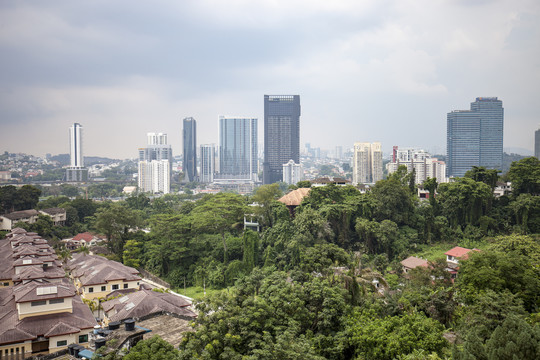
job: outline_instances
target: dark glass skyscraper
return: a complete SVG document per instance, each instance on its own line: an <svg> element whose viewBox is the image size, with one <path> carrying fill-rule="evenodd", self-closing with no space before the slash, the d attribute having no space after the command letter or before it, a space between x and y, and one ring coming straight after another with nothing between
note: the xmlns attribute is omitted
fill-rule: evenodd
<svg viewBox="0 0 540 360"><path fill-rule="evenodd" d="M495 97L479 97L471 105L471 110L456 110L447 114L447 162L448 176L461 177L474 166L481 166L491 169L502 169L504 113L502 102Z"/></svg>
<svg viewBox="0 0 540 360"><path fill-rule="evenodd" d="M185 176L185 181L192 182L197 180L197 159L196 152L197 148L196 141L196 121L193 117L183 118L183 169Z"/></svg>
<svg viewBox="0 0 540 360"><path fill-rule="evenodd" d="M264 95L264 152L263 175L263 184L269 184L278 182L283 180L283 165L287 163L291 160L298 164L300 163L300 147L299 130L301 110L299 95Z"/></svg>
<svg viewBox="0 0 540 360"><path fill-rule="evenodd" d="M539 129L535 131L535 147L534 154L537 159L540 159L540 129Z"/></svg>

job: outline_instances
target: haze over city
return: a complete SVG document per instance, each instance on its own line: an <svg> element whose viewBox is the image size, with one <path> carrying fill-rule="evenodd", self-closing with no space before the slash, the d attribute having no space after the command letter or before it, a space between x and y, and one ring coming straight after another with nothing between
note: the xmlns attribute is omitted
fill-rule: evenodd
<svg viewBox="0 0 540 360"><path fill-rule="evenodd" d="M477 96L498 96L505 109L504 146L533 149L533 133L540 124L538 113L540 37L540 4L536 1L303 1L265 1L160 1L144 4L125 1L76 3L68 1L42 2L21 1L0 3L0 125L3 151L32 153L38 155L68 153L68 128L76 121L84 126L85 154L121 158L136 158L137 148L145 145L147 132L166 132L175 155L181 153L182 118L193 116L198 122L198 144L218 143L218 115L230 115L263 118L263 94L300 94L302 99L301 142L328 149L338 145L350 148L355 141L380 141L387 154L393 145L423 147L435 153L444 153L446 146L446 114L452 110L467 109Z"/></svg>

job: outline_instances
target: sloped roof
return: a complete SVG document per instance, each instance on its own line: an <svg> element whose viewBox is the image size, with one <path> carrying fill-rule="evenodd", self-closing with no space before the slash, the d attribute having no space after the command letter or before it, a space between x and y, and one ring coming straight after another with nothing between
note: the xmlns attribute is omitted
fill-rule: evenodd
<svg viewBox="0 0 540 360"><path fill-rule="evenodd" d="M61 321L52 327L48 332L43 335L46 337L57 336L69 334L77 333L81 330L77 327L75 327L67 324Z"/></svg>
<svg viewBox="0 0 540 360"><path fill-rule="evenodd" d="M61 298L74 297L76 292L74 285L65 283L61 284L45 282L33 281L17 286L14 290L15 301L18 303L36 301L50 299ZM48 293L38 294L38 289L42 289L45 288L53 288L54 293Z"/></svg>
<svg viewBox="0 0 540 360"><path fill-rule="evenodd" d="M2 215L2 216L11 220L12 221L27 218L29 218L33 216L36 216L40 213L36 210L30 209L32 210L26 210L18 211L7 214Z"/></svg>
<svg viewBox="0 0 540 360"><path fill-rule="evenodd" d="M115 261L109 260L103 257L94 255L88 255L81 253L75 255L69 263L69 267L72 272L72 276L80 281L83 286L92 285L104 284L110 281L116 280L133 281L137 281L142 278L138 275L138 270Z"/></svg>
<svg viewBox="0 0 540 360"><path fill-rule="evenodd" d="M287 206L299 206L304 198L308 195L311 189L312 188L300 188L290 192L279 199L278 201L286 205Z"/></svg>
<svg viewBox="0 0 540 360"><path fill-rule="evenodd" d="M43 209L42 212L44 212L50 215L62 214L66 213L66 210L62 208L46 208L48 209Z"/></svg>
<svg viewBox="0 0 540 360"><path fill-rule="evenodd" d="M84 240L85 242L89 242L93 240L95 236L88 232L83 232L85 233L80 233L74 236L73 239L79 241Z"/></svg>
<svg viewBox="0 0 540 360"><path fill-rule="evenodd" d="M424 259L419 258L412 256L411 256L406 259L400 262L405 267L412 269L420 266L423 267L427 267L428 265L428 261Z"/></svg>
<svg viewBox="0 0 540 360"><path fill-rule="evenodd" d="M457 246L453 248L445 253L445 255L447 255L452 256L457 258L461 257L471 251L473 250L471 249L464 248L462 247Z"/></svg>
<svg viewBox="0 0 540 360"><path fill-rule="evenodd" d="M139 318L157 312L164 311L180 315L191 317L196 317L196 314L187 308L191 303L183 298L173 294L156 292L151 290L141 290L122 297L107 301L102 304L104 311L108 312L115 308L116 314L109 316L111 321L118 321L129 318Z"/></svg>

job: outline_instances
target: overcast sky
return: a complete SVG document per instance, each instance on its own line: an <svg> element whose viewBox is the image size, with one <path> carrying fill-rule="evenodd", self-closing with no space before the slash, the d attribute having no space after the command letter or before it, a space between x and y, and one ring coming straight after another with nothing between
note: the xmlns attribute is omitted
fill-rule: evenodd
<svg viewBox="0 0 540 360"><path fill-rule="evenodd" d="M194 117L198 124L198 144L218 143L218 115L259 117L259 139L263 139L263 94L299 94L301 98L301 143L328 149L340 145L346 148L359 141L381 141L385 152L389 152L393 145L420 147L443 154L446 148L446 113L452 110L467 109L477 96L496 96L504 102L505 120L504 146L532 149L534 133L540 122L540 0L230 0L76 1L3 1L0 5L0 151L21 152L38 155L68 153L68 128L76 121L84 126L84 154L117 158L136 158L137 148L146 145L146 132L166 132L175 154L181 154L182 118Z"/></svg>

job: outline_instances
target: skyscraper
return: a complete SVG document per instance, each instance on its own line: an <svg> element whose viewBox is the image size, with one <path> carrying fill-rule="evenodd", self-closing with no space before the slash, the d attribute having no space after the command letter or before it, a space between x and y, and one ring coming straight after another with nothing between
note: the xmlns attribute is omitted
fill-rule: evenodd
<svg viewBox="0 0 540 360"><path fill-rule="evenodd" d="M220 165L219 174L219 179L230 179L258 181L258 165L257 161L258 143L257 118L228 117L220 116L219 120L220 130L220 140L219 161Z"/></svg>
<svg viewBox="0 0 540 360"><path fill-rule="evenodd" d="M428 178L435 178L438 183L447 182L446 173L446 163L435 158L431 157L431 155L423 150L415 149L411 148L399 149L398 146L393 146L393 152L392 161L386 164L387 169L389 174L396 172L401 165L407 166L407 172L415 171L415 181L417 184L421 184Z"/></svg>
<svg viewBox="0 0 540 360"><path fill-rule="evenodd" d="M456 110L447 114L447 164L448 176L462 177L470 169L474 166L483 166L489 169L502 169L503 141L504 113L501 100L496 97L478 97L471 105L471 110Z"/></svg>
<svg viewBox="0 0 540 360"><path fill-rule="evenodd" d="M216 171L215 166L215 148L214 144L204 144L200 146L200 159L201 163L200 168L200 182L205 183L212 183L214 180L214 175Z"/></svg>
<svg viewBox="0 0 540 360"><path fill-rule="evenodd" d="M283 164L287 164L290 159L299 164L300 162L300 142L299 138L300 130L300 119L301 111L299 95L264 95L264 147L263 184L270 184L283 180Z"/></svg>
<svg viewBox="0 0 540 360"><path fill-rule="evenodd" d="M170 180L172 169L172 150L170 145L167 145L167 135L162 133L147 133L148 143L147 148L139 148L139 157L138 176L139 191L144 192L161 193L166 194L170 192Z"/></svg>
<svg viewBox="0 0 540 360"><path fill-rule="evenodd" d="M303 168L301 164L295 164L293 160L289 160L289 162L285 164L282 165L283 171L283 179L282 181L287 184L296 184L303 179Z"/></svg>
<svg viewBox="0 0 540 360"><path fill-rule="evenodd" d="M381 142L377 142L373 143L354 143L353 166L353 183L354 185L362 183L375 183L383 178L382 151Z"/></svg>
<svg viewBox="0 0 540 360"><path fill-rule="evenodd" d="M66 170L66 181L71 182L86 181L88 178L88 170L84 166L83 146L82 139L82 126L78 123L74 123L69 130L70 154L70 166Z"/></svg>
<svg viewBox="0 0 540 360"><path fill-rule="evenodd" d="M196 135L196 121L193 117L183 118L183 169L185 176L185 181L192 182L197 180L197 159L196 152L197 154Z"/></svg>
<svg viewBox="0 0 540 360"><path fill-rule="evenodd" d="M539 129L535 131L535 148L534 153L536 158L539 159L540 159L540 129Z"/></svg>

